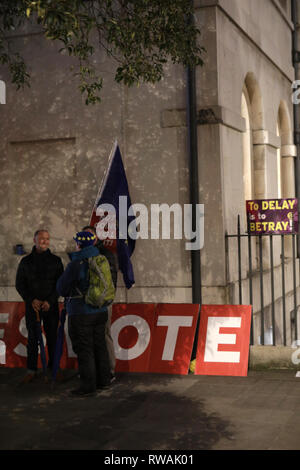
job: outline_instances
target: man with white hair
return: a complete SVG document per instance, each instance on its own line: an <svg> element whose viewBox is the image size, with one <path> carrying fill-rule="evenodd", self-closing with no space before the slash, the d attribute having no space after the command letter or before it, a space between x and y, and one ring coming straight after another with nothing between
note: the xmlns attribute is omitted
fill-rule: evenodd
<svg viewBox="0 0 300 470"><path fill-rule="evenodd" d="M34 245L30 254L22 258L18 267L16 278L16 289L25 302L25 313L26 327L28 331L27 358L27 375L23 378L23 383L27 383L33 380L37 372L38 358L38 345L37 320L42 321L46 335L48 354L48 368L51 369L54 357L59 317L58 295L56 289L56 282L64 270L61 258L53 254L49 249L50 239L49 232L44 229L38 229L34 235Z"/></svg>

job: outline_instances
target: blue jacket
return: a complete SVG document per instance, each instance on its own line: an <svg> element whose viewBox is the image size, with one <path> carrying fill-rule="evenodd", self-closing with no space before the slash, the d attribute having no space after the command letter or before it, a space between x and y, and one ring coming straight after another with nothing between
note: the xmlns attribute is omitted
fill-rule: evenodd
<svg viewBox="0 0 300 470"><path fill-rule="evenodd" d="M92 306L84 302L84 296L80 296L80 292L82 292L86 292L88 287L88 263L84 260L99 255L99 250L94 246L89 246L77 252L70 253L69 256L71 261L67 266L64 272L57 281L56 288L59 295L65 297L65 304L68 315L81 314L92 314L100 312L107 312L107 307L101 308ZM75 290L77 286L80 291Z"/></svg>

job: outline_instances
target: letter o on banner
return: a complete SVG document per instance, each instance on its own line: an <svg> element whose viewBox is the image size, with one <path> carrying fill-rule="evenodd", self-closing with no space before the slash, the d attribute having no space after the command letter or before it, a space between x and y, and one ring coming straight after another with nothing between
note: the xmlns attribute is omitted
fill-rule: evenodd
<svg viewBox="0 0 300 470"><path fill-rule="evenodd" d="M132 360L140 356L147 348L149 344L151 336L150 328L146 320L136 315L126 315L119 318L112 324L111 328L111 332L113 340L115 346L115 350L116 358L120 360ZM122 348L119 343L119 334L124 328L129 326L136 328L138 335L138 339L135 345L128 349Z"/></svg>

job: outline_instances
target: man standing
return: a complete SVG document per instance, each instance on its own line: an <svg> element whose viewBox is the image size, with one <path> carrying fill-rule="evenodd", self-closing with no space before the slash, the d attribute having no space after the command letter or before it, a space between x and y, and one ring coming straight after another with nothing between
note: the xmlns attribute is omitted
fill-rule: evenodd
<svg viewBox="0 0 300 470"><path fill-rule="evenodd" d="M113 282L116 290L117 284L117 275L118 271L117 262L116 256L108 249L104 245L102 240L98 239L95 227L91 226L86 226L81 230L87 231L95 235L95 240L94 244L99 251L100 254L104 255L107 259L109 263ZM105 328L105 335L107 348L108 352L111 371L111 381L115 381L115 366L116 362L115 355L113 340L111 334L111 324L112 308L112 304L108 308L108 319Z"/></svg>
<svg viewBox="0 0 300 470"><path fill-rule="evenodd" d="M27 356L27 366L28 372L22 383L27 383L33 380L37 372L38 352L38 344L37 321L40 320L43 324L46 336L48 353L48 369L52 368L56 342L58 324L59 320L58 295L56 289L56 283L64 269L61 259L57 256L51 253L49 248L50 240L49 231L42 229L35 231L34 238L34 245L31 253L23 258L19 264L16 276L16 289L25 302L25 313L26 327L28 331Z"/></svg>

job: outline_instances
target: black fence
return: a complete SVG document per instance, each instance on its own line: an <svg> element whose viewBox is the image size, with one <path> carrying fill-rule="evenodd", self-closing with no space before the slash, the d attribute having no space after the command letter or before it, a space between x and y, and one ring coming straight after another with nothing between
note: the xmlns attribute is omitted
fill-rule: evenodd
<svg viewBox="0 0 300 470"><path fill-rule="evenodd" d="M293 309L291 313L291 332L292 336L291 341L297 340L298 325L297 324L297 289L296 280L297 256L296 251L297 233L292 232L289 234L261 234L241 233L240 218L238 215L237 224L237 233L232 235L226 233L225 238L227 261L228 264L229 243L235 243L237 255L238 281L238 290L239 304L248 304L252 306L252 316L250 340L251 345L254 345L253 319L253 306L254 296L259 296L258 300L260 303L260 344L265 346L265 295L266 289L270 289L271 297L271 304L272 344L276 346L275 309L274 264L274 239L280 237L281 243L280 263L281 275L281 283L282 311L278 313L282 315L282 335L283 345L287 346L287 317L286 306L285 249L285 240L292 237L292 248L291 259L293 286L292 285L293 305ZM247 275L246 279L249 284L249 293L246 300L244 297L242 282L242 269L244 261L241 246L242 239L247 239ZM266 271L263 266L263 256L267 246L263 245L263 239L269 239L269 258L270 284L265 282L264 275ZM253 269L253 253L252 242L254 236L258 246L255 255L257 259L256 267ZM253 289L253 278L259 274L259 289Z"/></svg>

